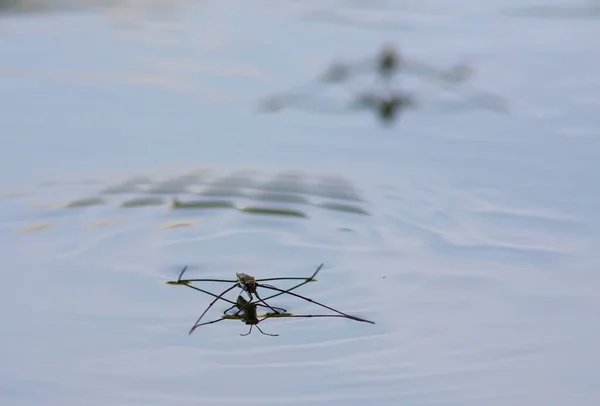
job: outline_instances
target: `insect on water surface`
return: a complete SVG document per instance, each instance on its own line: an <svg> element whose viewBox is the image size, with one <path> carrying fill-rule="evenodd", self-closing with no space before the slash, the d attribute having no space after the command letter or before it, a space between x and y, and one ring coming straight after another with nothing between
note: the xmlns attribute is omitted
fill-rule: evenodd
<svg viewBox="0 0 600 406"><path fill-rule="evenodd" d="M276 317L343 317L356 321L374 324L374 322L349 315L333 308L301 295L291 292L301 286L312 281L316 281L315 277L321 269L323 265L322 263L310 277L285 277L257 279L249 275L241 273L236 273L237 279L233 280L209 279L180 279L186 270L187 266L182 270L177 281L171 281L166 284L182 284L199 291L207 294L215 298L204 311L200 316L190 331L190 335L197 327L208 324L212 324L225 319L240 319L251 326L255 325L267 318ZM302 299L328 309L337 313L336 315L294 315L281 308L275 308L266 303L267 300L277 297L284 294L288 294ZM233 305L224 312L224 317L208 322L199 324L199 322L207 312L219 299L223 300ZM191 285L192 282L222 282L233 283L233 285L218 295ZM260 283L266 281L272 281L275 280L302 280L302 282L286 290L281 289L271 285ZM250 301L246 301L240 294L236 302L226 299L224 295L237 286L248 294ZM257 287L273 290L279 292L263 299L258 296ZM268 313L262 316L257 316L257 306L265 307L273 310L273 313ZM233 316L226 313L236 307L237 311ZM252 303L252 293L256 296L258 300Z"/></svg>
<svg viewBox="0 0 600 406"><path fill-rule="evenodd" d="M251 301L253 298L253 294L258 298L261 304L256 305L267 307L275 313L282 313L286 311L285 309L272 307L259 296L257 291L257 287L276 290L281 292L270 296L265 299L270 299L281 295L295 289L309 282L316 281L315 277L324 264L320 264L316 271L309 277L278 277L257 279L249 275L242 273L236 273L236 280L210 279L181 279L188 267L186 265L181 272L177 281L173 281L165 282L168 284L185 285L196 290L214 297L215 298L204 311L197 320L195 324L197 324L214 304L220 299L224 300L233 305L230 309L236 306L237 303L224 298L225 294L236 287L240 288L248 294ZM191 284L193 282L213 282L232 283L233 285L217 295L205 290L196 287ZM285 291L277 288L271 285L260 283L268 281L274 281L277 280L302 280L302 282Z"/></svg>

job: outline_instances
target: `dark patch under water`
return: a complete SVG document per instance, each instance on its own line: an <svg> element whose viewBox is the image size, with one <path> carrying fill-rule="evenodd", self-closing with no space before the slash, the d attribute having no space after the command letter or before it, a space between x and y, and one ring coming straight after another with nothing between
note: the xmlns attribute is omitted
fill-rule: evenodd
<svg viewBox="0 0 600 406"><path fill-rule="evenodd" d="M174 210L192 210L232 208L242 213L289 217L308 218L308 214L294 206L303 205L333 211L362 215L370 215L361 205L363 200L351 182L340 177L325 177L314 180L302 172L289 171L274 175L270 180L260 182L247 173L238 171L219 177L206 185L204 177L197 173L185 174L164 180L154 181L148 176L136 176L115 185L105 187L97 192L101 195L112 195L117 196L123 194L139 196L119 201L108 200L103 197L87 197L73 200L65 204L67 208L83 208L100 205L116 204L121 207L128 208L169 205L169 200L155 195L173 196L169 207ZM238 210L238 199L274 203L276 207L248 206ZM201 196L209 199L179 200L186 196ZM323 203L322 198L332 199Z"/></svg>

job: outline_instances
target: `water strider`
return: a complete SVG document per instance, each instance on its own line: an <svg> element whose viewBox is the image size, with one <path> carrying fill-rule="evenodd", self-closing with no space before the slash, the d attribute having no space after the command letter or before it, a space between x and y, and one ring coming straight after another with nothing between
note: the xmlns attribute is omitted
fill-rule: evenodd
<svg viewBox="0 0 600 406"><path fill-rule="evenodd" d="M227 318L235 318L242 319L246 324L255 325L259 323L257 312L257 306L269 308L274 312L264 315L262 320L272 317L343 317L356 321L376 324L372 321L352 316L307 297L291 292L308 282L316 281L315 277L323 266L322 262L310 277L279 277L258 279L243 273L236 273L237 280L207 279L181 279L188 266L182 270L177 281L170 281L166 284L182 284L214 297L214 299L203 312L194 324L189 333L193 332L196 327L208 324L212 324ZM337 315L292 315L282 308L276 308L270 305L266 301L284 294L291 295L338 313ZM226 310L222 318L199 324L200 320L219 299L223 300L233 305ZM234 283L218 295L191 285L192 282L217 282ZM276 280L302 280L303 282L285 290L262 282ZM223 296L235 287L239 287L249 295L249 302L240 295L235 303ZM259 296L257 291L258 287L279 292L263 299ZM239 309L231 316L227 312L235 308ZM258 300L252 303L254 293Z"/></svg>

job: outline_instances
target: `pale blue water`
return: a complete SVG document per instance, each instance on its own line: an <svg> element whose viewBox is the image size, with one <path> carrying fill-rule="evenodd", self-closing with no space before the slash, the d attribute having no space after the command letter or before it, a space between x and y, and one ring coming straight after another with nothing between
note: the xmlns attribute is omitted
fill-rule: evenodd
<svg viewBox="0 0 600 406"><path fill-rule="evenodd" d="M271 1L137 2L58 2L43 13L33 1L20 3L24 12L0 16L0 193L0 254L4 272L0 288L0 403L8 405L186 405L190 404L435 405L597 405L600 399L598 270L600 154L598 14L593 2L495 2L275 2ZM362 59L391 43L411 58L443 68L467 61L476 69L470 88L505 96L510 111L503 114L466 104L460 112L441 112L441 105L461 102L418 76L399 80L416 93L424 108L404 114L394 126L381 126L372 114L312 114L292 109L275 114L259 113L259 100L317 77L332 61ZM326 263L317 283L302 287L300 293L376 322L374 326L341 319L265 321L260 327L280 337L240 336L248 327L232 320L186 333L209 300L187 288L163 285L188 263L194 275L229 278L242 271L258 277L309 275L320 262ZM240 170L248 176L226 200L236 208L198 211L168 210L174 194L184 201L200 199L199 191ZM289 170L301 170L308 204L261 202L256 199L264 184ZM337 176L352 186L365 202L340 201L365 210L369 215L327 210L319 205L332 199L317 192L326 176ZM308 218L264 217L243 213L242 208L257 205L301 210ZM285 296L275 303L297 313L321 312L316 306ZM121 208L124 201L148 195L165 203L141 208ZM64 209L68 202L102 197L103 205ZM149 193L153 183L168 189L166 194ZM219 303L207 317L216 318L225 307ZM123 194L102 193L115 184Z"/></svg>

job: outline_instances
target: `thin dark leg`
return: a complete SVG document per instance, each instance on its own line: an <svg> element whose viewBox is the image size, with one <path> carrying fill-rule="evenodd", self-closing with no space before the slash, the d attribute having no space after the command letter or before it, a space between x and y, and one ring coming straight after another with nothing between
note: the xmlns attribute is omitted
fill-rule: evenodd
<svg viewBox="0 0 600 406"><path fill-rule="evenodd" d="M279 334L272 334L266 333L257 325L261 322L262 322L270 317L274 316L280 313L272 313L270 314L269 314L262 319L257 322L259 323L256 323L256 326L262 334L270 336L279 336Z"/></svg>
<svg viewBox="0 0 600 406"><path fill-rule="evenodd" d="M235 283L238 281L234 280L212 279L180 279L179 282L220 282L231 283Z"/></svg>
<svg viewBox="0 0 600 406"><path fill-rule="evenodd" d="M252 330L253 326L254 325L250 325L250 329L249 329L248 333L244 334L240 334L240 336L246 336L250 334Z"/></svg>
<svg viewBox="0 0 600 406"><path fill-rule="evenodd" d="M287 311L286 309L277 307L265 306L259 303L255 303L257 307L258 306L273 309L275 309L280 310L275 313L286 313Z"/></svg>
<svg viewBox="0 0 600 406"><path fill-rule="evenodd" d="M218 299L222 298L223 295L237 286L238 285L233 285L227 289L217 296L209 305L200 316L194 324L197 324L202 318L206 313L214 304Z"/></svg>
<svg viewBox="0 0 600 406"><path fill-rule="evenodd" d="M347 316L341 315L291 315L293 314L287 315L281 315L272 313L270 314L269 314L259 321L259 323L262 322L271 317L288 317L309 318L333 317L344 318L348 318ZM279 336L279 334L272 334L264 333L257 324L256 326L262 334L272 336Z"/></svg>
<svg viewBox="0 0 600 406"><path fill-rule="evenodd" d="M259 304L254 303L250 302L252 301L252 296L249 292L249 296L251 297L250 301L246 302L245 304L238 308L238 310L232 315L235 316L236 316L243 312L249 305L254 305L258 306ZM232 307L228 309L229 310L233 309L232 308ZM264 307L266 307L263 305L259 305ZM274 311L277 313L279 312Z"/></svg>
<svg viewBox="0 0 600 406"><path fill-rule="evenodd" d="M227 314L227 312L233 309L237 306L237 303L234 303L232 306L223 312L225 314Z"/></svg>
<svg viewBox="0 0 600 406"><path fill-rule="evenodd" d="M306 280L309 282L313 280L311 278L303 277L277 277L275 278L267 278L255 279L256 282L262 282L280 280Z"/></svg>
<svg viewBox="0 0 600 406"><path fill-rule="evenodd" d="M255 292L256 297L260 300L259 301L263 303L265 307L267 307L273 311L274 312L278 313L276 309L271 306L262 299L259 297L258 292Z"/></svg>
<svg viewBox="0 0 600 406"><path fill-rule="evenodd" d="M188 269L188 268L187 264L182 270L179 275L177 281L180 282L181 280L181 278L186 270Z"/></svg>
<svg viewBox="0 0 600 406"><path fill-rule="evenodd" d="M262 287L284 293L287 293L293 296L297 297L315 304L335 312L348 318L357 321L361 322L365 322L375 324L374 322L346 314L340 311L309 298L299 295L289 291L285 291L279 288L262 285L257 285Z"/></svg>
<svg viewBox="0 0 600 406"><path fill-rule="evenodd" d="M260 328L257 323L256 327L263 335L272 336L279 336L279 334L272 334L266 333L260 329Z"/></svg>
<svg viewBox="0 0 600 406"><path fill-rule="evenodd" d="M198 327L210 324L213 324L224 320L226 319L221 318L215 320L199 324L194 325L190 330L188 334L191 335L194 330Z"/></svg>
<svg viewBox="0 0 600 406"><path fill-rule="evenodd" d="M287 315L285 316L279 316L280 317L336 317L347 318L346 316L342 315ZM278 312L277 314L272 313L270 314L269 314L259 321L259 323L262 322L271 317L278 317ZM262 334L270 336L279 336L279 334L272 334L266 333L259 327L257 322L256 326Z"/></svg>
<svg viewBox="0 0 600 406"><path fill-rule="evenodd" d="M303 315L289 314L281 315L273 314L269 314L269 317L273 317L278 318L276 317L286 318L290 317L307 318L320 318L329 317L336 318L334 317L343 318L348 318L347 316L339 314L331 315ZM264 317L261 321L265 320L268 317ZM370 323L374 324L376 323L372 322Z"/></svg>
<svg viewBox="0 0 600 406"><path fill-rule="evenodd" d="M186 284L190 282L221 282L234 283L238 281L233 280L211 279L181 279L183 275L186 271L188 268L187 264L182 270L179 275L176 282L166 282L169 284Z"/></svg>
<svg viewBox="0 0 600 406"><path fill-rule="evenodd" d="M281 313L267 313L259 322L259 323L262 322L271 317L288 317L290 316L286 316L279 314Z"/></svg>
<svg viewBox="0 0 600 406"><path fill-rule="evenodd" d="M263 299L265 301L279 296L292 291L309 282L313 280L319 272L323 266L325 264L321 263L311 277L306 279L305 281L299 284L294 286L286 291L269 296ZM270 285L265 285L268 286L272 286Z"/></svg>

